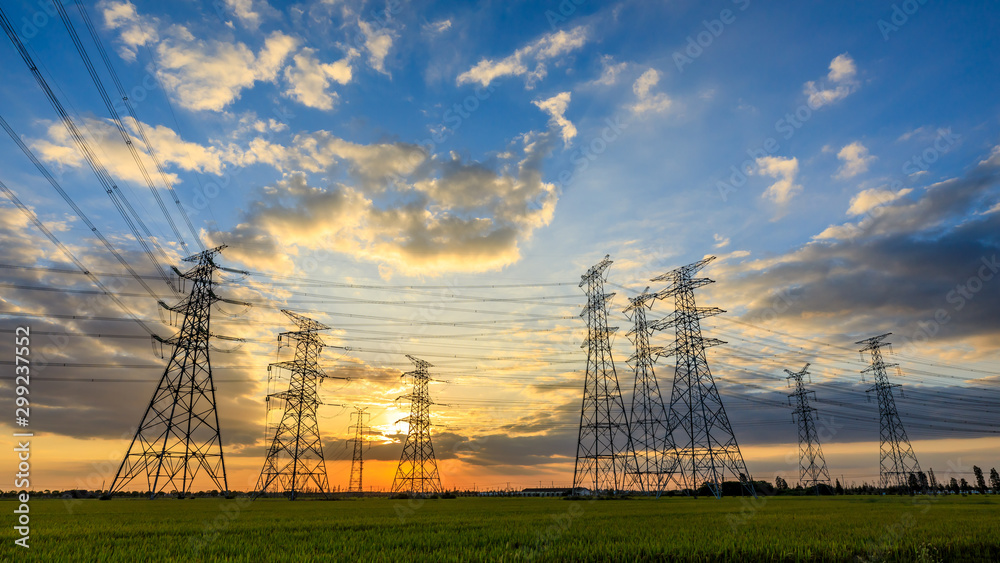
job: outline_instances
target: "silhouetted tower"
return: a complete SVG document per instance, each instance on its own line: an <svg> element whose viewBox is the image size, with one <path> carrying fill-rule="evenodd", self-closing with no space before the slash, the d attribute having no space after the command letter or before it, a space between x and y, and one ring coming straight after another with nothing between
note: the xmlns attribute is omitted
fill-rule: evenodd
<svg viewBox="0 0 1000 563"><path fill-rule="evenodd" d="M646 291L630 300L630 304L624 311L633 322L633 327L628 333L636 351L627 362L633 370L635 378L629 425L632 432L632 441L635 451L638 475L646 492L659 496L664 490L670 477L670 470L676 465L677 453L668 431L668 415L654 371L655 359L664 352L662 347L652 347L648 339L653 329L647 321L646 313L657 296Z"/></svg>
<svg viewBox="0 0 1000 563"><path fill-rule="evenodd" d="M355 412L351 414L355 419L355 424L349 427L349 431L353 430L356 432L352 441L354 445L351 469L351 473L348 492L363 493L363 475L364 453L365 447L368 443L367 436L368 428L366 425L366 420L369 416L366 408L355 407Z"/></svg>
<svg viewBox="0 0 1000 563"><path fill-rule="evenodd" d="M176 491L180 496L189 493L195 478L201 471L217 490L228 492L223 452L209 352L211 306L222 299L215 294L213 276L219 267L213 259L224 249L223 245L183 259L196 265L186 272L176 271L180 277L193 282L191 292L180 304L170 307L160 302L161 306L183 317L181 328L173 338L159 341L174 346L168 363L108 492L113 494L122 490L137 478L145 477L145 487L153 499L158 493Z"/></svg>
<svg viewBox="0 0 1000 563"><path fill-rule="evenodd" d="M392 492L407 492L413 494L441 493L442 489L430 433L430 408L431 402L428 390L430 379L427 368L434 367L426 361L407 355L408 359L415 364L416 369L402 375L412 377L412 392L399 398L409 399L411 404L409 416L400 420L408 423L409 428L392 486Z"/></svg>
<svg viewBox="0 0 1000 563"><path fill-rule="evenodd" d="M611 352L610 336L617 328L608 328L607 306L614 293L604 294L605 272L613 261L606 257L588 270L579 285L587 294L587 303L580 316L586 318L588 333L582 347L587 350L587 363L575 465L573 487L589 487L593 493L624 491L628 486L643 487L637 472L637 464L627 417Z"/></svg>
<svg viewBox="0 0 1000 563"><path fill-rule="evenodd" d="M675 305L673 313L652 325L655 330L674 327L676 335L675 343L663 355L675 355L676 365L669 409L670 424L669 432L678 451L679 461L677 469L689 488L696 490L705 484L717 498L722 496L722 484L727 472L742 483L747 493L757 496L707 362L704 348L725 343L717 339L701 337L700 319L725 312L717 307L696 307L694 289L714 282L706 278L693 278L692 275L716 258L712 256L654 278L650 281L668 282L668 286L656 294L658 298L674 297Z"/></svg>
<svg viewBox="0 0 1000 563"><path fill-rule="evenodd" d="M784 371L789 374L787 379L794 380L795 391L789 394L790 404L794 405L793 416L798 422L798 433L800 468L800 482L803 487L816 487L816 493L819 494L819 484L830 485L831 480L818 436L813 413L817 410L809 405L809 395L815 393L806 389L803 379L808 373L808 363L798 372Z"/></svg>
<svg viewBox="0 0 1000 563"><path fill-rule="evenodd" d="M287 390L269 394L266 398L269 404L273 401L284 403L284 411L275 431L255 488L255 498L268 492L282 492L292 501L300 493L314 491L328 495L329 486L317 416L317 410L320 403L318 391L319 385L327 375L318 365L320 353L325 344L317 333L330 327L291 311L281 310L300 330L279 334L278 341L284 339L296 343L294 360L270 364L267 370L284 369L291 373Z"/></svg>
<svg viewBox="0 0 1000 563"><path fill-rule="evenodd" d="M900 384L890 384L886 368L896 367L899 376L898 364L886 364L883 359L881 346L892 346L882 342L890 333L855 342L865 346L860 350L863 359L865 351L869 353L871 360L871 366L861 372L874 374L875 384L865 392L876 392L880 414L880 488L885 489L891 487L911 488L909 476L920 474L920 468L903 426L895 405L892 389Z"/></svg>

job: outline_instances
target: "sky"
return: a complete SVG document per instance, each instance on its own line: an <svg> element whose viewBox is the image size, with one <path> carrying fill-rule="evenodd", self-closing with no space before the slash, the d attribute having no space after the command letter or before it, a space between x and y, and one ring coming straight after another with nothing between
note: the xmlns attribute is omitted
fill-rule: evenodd
<svg viewBox="0 0 1000 563"><path fill-rule="evenodd" d="M12 136L0 138L0 179L29 212L0 197L0 330L31 326L36 378L31 383L34 489L107 488L166 363L146 329L166 339L178 329L157 300L173 305L185 297L169 267L204 248L225 244L219 263L238 271L219 273L218 294L249 306L221 302L213 311L212 333L244 341L217 340L212 356L230 488L252 489L267 451L265 395L287 387L287 375L266 365L292 358L276 336L294 328L279 311L285 307L326 324L319 417L331 486L346 488L350 471L349 427L354 406L371 412L366 487L389 488L407 430L408 354L430 362L434 446L445 488L484 488L571 484L586 360L580 276L606 255L615 366L625 405L633 398L627 303L663 272L715 255L703 274L717 282L697 289L698 304L727 311L702 322L705 335L728 343L708 350L708 359L750 472L758 479L798 481L797 438L785 373L808 363L829 473L847 483L876 482L879 462L878 405L870 401L859 340L891 331L897 406L921 467L971 479L971 466L1000 467L998 392L1000 196L999 8L991 2L758 3L752 0L645 2L408 2L229 0L63 2L65 14L43 0L13 0L1 8L25 55L8 36L0 50L0 112ZM28 66L26 55L89 149L95 169ZM655 364L661 393L669 398L674 358ZM655 319L672 313L672 302L659 298L648 312ZM3 409L14 411L13 384L4 377ZM653 334L653 345L669 346L670 331ZM0 359L12 367L11 343Z"/></svg>

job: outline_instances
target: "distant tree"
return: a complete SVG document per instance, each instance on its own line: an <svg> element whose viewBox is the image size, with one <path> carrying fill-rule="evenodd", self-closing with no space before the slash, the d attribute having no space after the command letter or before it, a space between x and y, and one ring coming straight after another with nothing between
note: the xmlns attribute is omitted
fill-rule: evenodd
<svg viewBox="0 0 1000 563"><path fill-rule="evenodd" d="M973 466L973 469L976 481L976 488L981 494L985 494L986 488L986 484L983 472L981 468L977 466Z"/></svg>
<svg viewBox="0 0 1000 563"><path fill-rule="evenodd" d="M932 468L929 468L928 473L929 484L932 489L938 489L938 483Z"/></svg>
<svg viewBox="0 0 1000 563"><path fill-rule="evenodd" d="M780 476L777 476L775 480L775 488L780 491L788 490L789 488L787 481Z"/></svg>
<svg viewBox="0 0 1000 563"><path fill-rule="evenodd" d="M908 478L907 483L907 487L911 492L920 489L920 484L918 478L913 472L910 472Z"/></svg>
<svg viewBox="0 0 1000 563"><path fill-rule="evenodd" d="M960 486L961 492L965 493L970 492L971 488L969 484L965 478L960 479Z"/></svg>
<svg viewBox="0 0 1000 563"><path fill-rule="evenodd" d="M997 471L996 468L992 468L990 474L990 482L991 488L995 494L1000 494L1000 475Z"/></svg>
<svg viewBox="0 0 1000 563"><path fill-rule="evenodd" d="M835 491L837 495L843 495L844 493L844 489L841 484L838 478L836 481L835 487Z"/></svg>
<svg viewBox="0 0 1000 563"><path fill-rule="evenodd" d="M929 481L927 475L922 470L917 473L918 480L919 478L920 489L925 491L930 488Z"/></svg>
<svg viewBox="0 0 1000 563"><path fill-rule="evenodd" d="M953 492L958 493L960 489L959 488L959 484L956 478L952 477L949 482L949 489Z"/></svg>

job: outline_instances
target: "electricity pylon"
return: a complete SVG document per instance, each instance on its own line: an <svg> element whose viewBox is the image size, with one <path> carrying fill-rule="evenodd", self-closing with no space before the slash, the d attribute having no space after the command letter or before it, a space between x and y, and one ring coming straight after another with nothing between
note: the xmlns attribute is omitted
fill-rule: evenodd
<svg viewBox="0 0 1000 563"><path fill-rule="evenodd" d="M637 466L627 414L622 397L611 351L610 336L617 328L608 328L607 305L614 294L604 294L605 272L612 262L607 256L583 275L579 285L587 294L587 303L580 316L586 318L588 333L581 347L587 349L587 364L578 438L573 487L589 486L593 494L601 492L617 493L625 490L630 485L641 488L642 483L637 474Z"/></svg>
<svg viewBox="0 0 1000 563"><path fill-rule="evenodd" d="M920 468L895 406L892 388L901 386L897 384L890 384L885 368L896 367L898 376L898 364L888 364L884 362L881 347L891 345L881 342L892 333L888 333L856 342L865 346L860 350L863 358L866 351L871 356L871 365L861 372L873 374L876 383L865 392L876 392L880 416L880 488L898 487L907 489L911 488L909 476L920 474Z"/></svg>
<svg viewBox="0 0 1000 563"><path fill-rule="evenodd" d="M670 424L668 430L677 448L679 457L677 467L688 485L695 492L705 484L716 498L722 497L722 483L727 472L740 481L745 491L756 497L755 491L706 358L705 348L725 343L717 339L701 337L700 319L725 312L717 307L696 307L693 289L715 282L706 278L691 277L716 257L712 256L651 279L655 282L668 282L668 286L656 294L658 298L674 297L674 312L652 325L656 331L674 326L676 335L674 344L665 350L665 355L673 355L677 359L669 409Z"/></svg>
<svg viewBox="0 0 1000 563"><path fill-rule="evenodd" d="M409 428L392 486L392 492L407 492L411 494L425 494L443 491L432 444L430 429L430 408L431 402L428 390L430 379L427 368L434 367L426 361L407 355L408 359L415 364L416 369L403 374L403 377L411 376L413 385L411 393L402 397L410 400L410 415L400 420L408 423Z"/></svg>
<svg viewBox="0 0 1000 563"><path fill-rule="evenodd" d="M180 277L194 282L191 291L182 302L172 307L162 306L184 317L180 330L174 337L160 342L174 346L169 361L107 494L119 492L137 477L145 476L147 490L154 499L158 493L175 491L180 497L189 493L196 477L202 470L216 489L229 493L209 352L211 306L222 299L215 294L213 274L219 268L214 259L226 246L222 245L182 259L196 265L186 272L176 271Z"/></svg>
<svg viewBox="0 0 1000 563"><path fill-rule="evenodd" d="M808 362L798 373L785 369L789 380L794 380L795 391L789 394L790 404L794 397L793 417L797 419L800 467L800 483L805 487L816 487L816 493L819 494L819 484L829 485L831 480L818 436L815 421L812 414L817 410L809 405L809 394L814 392L807 390L803 379L808 373Z"/></svg>
<svg viewBox="0 0 1000 563"><path fill-rule="evenodd" d="M649 293L647 288L643 293L629 300L629 305L624 311L633 322L633 327L628 333L636 350L627 362L634 371L635 378L631 409L631 417L629 422L636 459L638 476L646 492L658 496L662 494L670 478L670 470L677 462L677 453L668 431L668 417L654 370L654 364L658 356L663 353L662 347L651 346L649 340L652 329L646 318L646 312L651 306L657 295Z"/></svg>
<svg viewBox="0 0 1000 563"><path fill-rule="evenodd" d="M356 420L355 424L349 427L349 431L354 429L355 433L353 440L354 445L351 469L351 473L348 492L363 493L363 477L364 451L367 440L367 436L368 428L365 423L366 418L370 416L366 408L355 407L355 412L351 414Z"/></svg>
<svg viewBox="0 0 1000 563"><path fill-rule="evenodd" d="M317 411L319 405L318 386L327 375L318 365L319 356L325 343L316 332L331 328L314 320L288 310L281 310L300 330L282 333L278 336L279 344L283 338L296 343L294 360L269 364L268 370L275 368L288 370L291 374L287 391L269 394L266 399L270 405L271 400L284 402L284 411L273 437L255 488L254 498L272 490L284 493L291 500L313 488L326 496L330 492L318 422Z"/></svg>

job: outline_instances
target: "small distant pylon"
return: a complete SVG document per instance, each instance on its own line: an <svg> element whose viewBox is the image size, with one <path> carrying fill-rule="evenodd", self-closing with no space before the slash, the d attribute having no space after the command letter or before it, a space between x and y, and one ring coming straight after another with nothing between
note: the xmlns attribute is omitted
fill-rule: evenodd
<svg viewBox="0 0 1000 563"><path fill-rule="evenodd" d="M285 369L291 372L288 390L268 395L266 401L279 400L284 402L284 412L276 428L263 466L255 488L254 498L271 491L284 493L292 501L302 492L311 492L311 488L327 497L329 493L329 486L318 422L317 410L320 403L318 387L324 378L328 377L318 364L321 351L325 343L317 333L330 327L291 311L281 310L298 327L299 331L280 333L279 342L283 338L296 342L294 360L270 364L267 369L277 368Z"/></svg>
<svg viewBox="0 0 1000 563"><path fill-rule="evenodd" d="M587 362L573 483L574 488L589 487L594 495L600 492L618 493L626 490L630 485L642 489L642 482L637 473L637 465L627 414L622 397L611 351L610 336L617 328L608 328L607 305L614 293L604 294L605 272L612 262L607 255L584 274L579 285L586 292L587 303L580 316L586 318L588 333L582 347L587 350Z"/></svg>
<svg viewBox="0 0 1000 563"><path fill-rule="evenodd" d="M789 394L790 404L794 397L794 405L793 415L798 423L798 433L800 468L800 483L806 488L815 487L818 495L820 484L830 485L831 480L818 436L816 424L812 414L817 410L809 405L809 395L815 393L806 389L803 379L809 374L808 370L809 364L807 363L798 373L785 369L789 380L794 380L795 391Z"/></svg>
<svg viewBox="0 0 1000 563"><path fill-rule="evenodd" d="M664 352L662 347L650 345L649 338L653 329L647 321L646 312L652 305L657 295L649 293L647 288L643 293L629 300L629 305L624 311L633 322L633 328L627 333L633 343L635 351L628 361L634 372L635 378L631 409L630 427L637 465L637 472L645 491L658 497L663 493L671 477L671 469L677 464L677 452L668 430L668 416L654 370L655 359Z"/></svg>
<svg viewBox="0 0 1000 563"><path fill-rule="evenodd" d="M109 495L119 492L136 478L145 477L145 488L154 499L159 493L175 491L182 497L190 492L195 478L201 470L217 490L228 492L228 487L210 358L210 313L212 305L223 299L215 294L213 275L219 267L214 257L226 247L222 245L182 259L196 264L192 269L177 275L193 282L192 290L184 301L172 307L159 303L162 307L184 316L180 331L173 337L159 342L173 345L173 352L124 458L108 491Z"/></svg>
<svg viewBox="0 0 1000 563"><path fill-rule="evenodd" d="M393 493L404 492L420 495L443 492L430 433L430 408L431 402L428 389L430 379L427 368L433 367L429 362L407 355L408 359L415 364L416 369L402 375L412 377L412 392L399 398L409 399L411 404L409 417L399 420L409 423L409 428L392 486Z"/></svg>
<svg viewBox="0 0 1000 563"><path fill-rule="evenodd" d="M352 441L354 445L351 469L351 473L348 492L363 493L363 474L364 454L365 446L369 444L367 438L368 428L365 422L370 416L366 408L355 407L355 411L351 414L356 423L349 427L349 431L354 429L355 433Z"/></svg>
<svg viewBox="0 0 1000 563"><path fill-rule="evenodd" d="M898 364L888 364L884 362L881 346L892 346L882 341L892 333L888 333L856 342L865 346L860 350L863 359L865 351L869 353L872 365L861 372L873 374L876 383L865 392L876 392L880 415L880 488L884 490L893 487L898 487L911 490L910 475L919 475L920 468L896 408L892 388L901 386L897 384L890 384L886 369L895 366L899 375Z"/></svg>
<svg viewBox="0 0 1000 563"><path fill-rule="evenodd" d="M756 493L706 359L705 348L725 343L715 338L706 339L701 336L700 319L725 312L717 307L696 307L693 289L715 282L711 279L691 277L716 257L712 256L679 268L650 280L668 282L668 286L656 294L658 298L674 297L676 311L652 325L656 331L674 326L676 334L675 343L663 355L675 355L676 365L669 409L670 423L669 432L677 448L679 461L677 467L690 488L695 491L705 484L716 498L722 497L722 483L727 472L740 482L746 492L756 497Z"/></svg>

